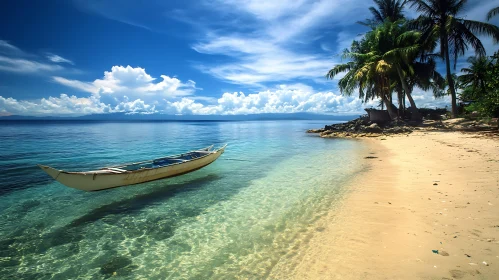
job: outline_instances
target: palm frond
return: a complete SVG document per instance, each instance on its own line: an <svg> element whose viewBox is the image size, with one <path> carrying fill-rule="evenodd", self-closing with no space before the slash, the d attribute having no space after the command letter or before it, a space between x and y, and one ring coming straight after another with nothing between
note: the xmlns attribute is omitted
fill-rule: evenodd
<svg viewBox="0 0 499 280"><path fill-rule="evenodd" d="M417 12L418 12L428 17L431 17L438 13L429 5L423 0L410 0L408 1L412 3L410 7L413 8L415 7Z"/></svg>
<svg viewBox="0 0 499 280"><path fill-rule="evenodd" d="M346 64L341 64L337 65L331 69L330 69L326 75L326 78L331 79L332 79L340 73L348 71L352 69L353 65L352 63L344 63Z"/></svg>
<svg viewBox="0 0 499 280"><path fill-rule="evenodd" d="M450 13L455 15L462 11L465 5L467 4L468 0L461 0L456 3L451 3L453 4L449 5L449 11ZM454 0L453 2L455 2Z"/></svg>
<svg viewBox="0 0 499 280"><path fill-rule="evenodd" d="M474 71L472 69L468 68L463 68L462 67L461 72L467 73L471 73Z"/></svg>
<svg viewBox="0 0 499 280"><path fill-rule="evenodd" d="M374 21L378 22L382 22L384 21L383 16L380 11L379 11L374 7L369 7L369 9L372 15L373 15Z"/></svg>
<svg viewBox="0 0 499 280"><path fill-rule="evenodd" d="M462 20L462 24L470 31L473 33L480 35L485 35L493 37L495 42L499 42L499 27L496 26L492 24L477 21L471 20Z"/></svg>
<svg viewBox="0 0 499 280"><path fill-rule="evenodd" d="M491 9L487 14L487 20L490 21L490 19L498 14L499 14L499 7L498 7Z"/></svg>
<svg viewBox="0 0 499 280"><path fill-rule="evenodd" d="M464 22L462 23L458 22L457 24L456 22L456 28L461 34L465 41L471 45L475 51L478 56L482 56L486 55L486 51L484 47L479 38L475 35L477 33L472 30L468 28Z"/></svg>

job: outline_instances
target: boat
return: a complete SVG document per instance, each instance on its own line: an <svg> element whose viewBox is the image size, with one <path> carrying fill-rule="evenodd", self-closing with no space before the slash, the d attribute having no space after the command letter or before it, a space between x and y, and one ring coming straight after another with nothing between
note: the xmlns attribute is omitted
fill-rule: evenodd
<svg viewBox="0 0 499 280"><path fill-rule="evenodd" d="M214 150L212 145L205 148L188 152L182 154L162 157L150 160L101 168L97 170L81 172L71 172L60 170L44 165L38 165L40 168L57 181L69 187L86 191L97 191L112 188L143 183L150 181L182 175L202 168L210 164L220 157L224 152L226 145Z"/></svg>

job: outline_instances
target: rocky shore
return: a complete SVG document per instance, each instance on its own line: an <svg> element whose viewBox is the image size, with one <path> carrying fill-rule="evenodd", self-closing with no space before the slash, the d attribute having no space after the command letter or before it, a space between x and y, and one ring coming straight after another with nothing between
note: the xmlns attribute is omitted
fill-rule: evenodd
<svg viewBox="0 0 499 280"><path fill-rule="evenodd" d="M360 117L345 123L327 125L323 128L317 129L310 129L306 133L317 133L324 138L354 138L375 137L388 136L396 134L409 134L415 131L427 130L430 131L440 130L445 131L497 131L497 119L492 119L488 121L459 118L447 120L425 120L420 123L413 123L400 120L397 120L386 123L375 123L370 121L368 117Z"/></svg>

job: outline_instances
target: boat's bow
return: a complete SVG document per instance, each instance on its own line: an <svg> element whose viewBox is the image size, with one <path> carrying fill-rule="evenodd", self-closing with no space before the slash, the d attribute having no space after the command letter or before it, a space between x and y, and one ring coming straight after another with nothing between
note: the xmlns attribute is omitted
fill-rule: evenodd
<svg viewBox="0 0 499 280"><path fill-rule="evenodd" d="M38 164L39 167L53 178L56 179L57 179L58 175L62 172L62 170L58 170L53 168L49 166L43 165Z"/></svg>
<svg viewBox="0 0 499 280"><path fill-rule="evenodd" d="M224 151L227 146L227 144L225 144L214 153L220 153L220 154L224 153Z"/></svg>

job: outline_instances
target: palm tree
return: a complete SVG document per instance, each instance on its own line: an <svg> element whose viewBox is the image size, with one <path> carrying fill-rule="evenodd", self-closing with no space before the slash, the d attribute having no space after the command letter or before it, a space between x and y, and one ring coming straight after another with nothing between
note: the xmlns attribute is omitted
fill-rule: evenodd
<svg viewBox="0 0 499 280"><path fill-rule="evenodd" d="M421 115L420 115L414 100L412 97L412 88L409 86L408 79L415 74L414 67L417 58L421 52L421 47L418 43L420 39L420 33L416 31L407 30L407 25L402 21L398 21L396 22L388 22L376 29L375 33L378 38L382 39L381 45L384 46L383 56L386 61L392 65L404 93L402 97L406 96L411 105L411 113L413 120L417 120L421 119Z"/></svg>
<svg viewBox="0 0 499 280"><path fill-rule="evenodd" d="M446 74L452 99L452 115L454 118L457 114L456 93L451 70L451 54L454 61L454 70L456 66L456 61L458 57L463 55L470 45L475 51L477 55L482 56L486 54L485 49L476 35L484 35L493 36L497 41L499 38L499 28L491 24L466 19L458 17L458 13L462 12L467 0L409 0L421 15L415 20L414 25L419 29L423 31L424 42L427 43L436 40L440 43L440 56L445 60L446 66Z"/></svg>
<svg viewBox="0 0 499 280"><path fill-rule="evenodd" d="M487 19L489 22L491 18L498 14L499 14L499 7L498 7L491 9L487 14Z"/></svg>
<svg viewBox="0 0 499 280"><path fill-rule="evenodd" d="M391 22L387 21L381 25L367 33L360 42L354 42L350 51L344 52L344 58L349 58L350 62L338 65L329 71L326 77L331 78L342 72L347 73L339 82L340 90L347 95L351 95L355 89L359 89L359 97L366 100L379 97L385 104L387 109L391 109L392 92L397 91L400 109L406 95L411 105L411 114L414 120L421 120L420 115L412 95L412 89L417 86L427 90L434 85L433 79L440 77L435 70L435 63L429 59L423 62L418 61L422 48L418 43L421 36L420 32L409 30L404 21ZM395 112L389 112L393 119Z"/></svg>
<svg viewBox="0 0 499 280"><path fill-rule="evenodd" d="M377 8L372 6L368 8L372 15L372 18L368 19L364 22L360 21L359 23L365 25L373 27L384 22L388 20L389 21L394 22L405 18L403 13L404 7L408 0L373 0L378 7Z"/></svg>
<svg viewBox="0 0 499 280"><path fill-rule="evenodd" d="M367 20L363 22L357 22L367 26L374 27L379 24L381 24L388 20L389 21L394 22L405 18L403 14L403 10L405 3L406 5L407 0L373 0L377 7L377 8L373 6L369 7L369 9L372 15L372 18Z"/></svg>
<svg viewBox="0 0 499 280"><path fill-rule="evenodd" d="M345 76L339 80L339 87L342 93L348 96L352 95L355 90L358 89L359 97L365 101L376 98L380 98L383 103L387 108L389 114L392 119L396 118L397 114L392 105L391 100L392 87L391 86L390 74L391 66L386 63L376 52L371 51L373 47L373 42L365 38L360 41L353 41L351 48L344 51L343 57L352 60L346 63L337 65L327 72L326 77L332 79L342 72L346 72Z"/></svg>
<svg viewBox="0 0 499 280"><path fill-rule="evenodd" d="M461 70L464 74L458 77L458 80L463 87L470 86L475 93L478 88L482 93L486 93L486 88L487 72L490 67L491 61L488 57L484 56L480 57L468 57L467 62L471 65L466 68L462 68Z"/></svg>

